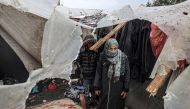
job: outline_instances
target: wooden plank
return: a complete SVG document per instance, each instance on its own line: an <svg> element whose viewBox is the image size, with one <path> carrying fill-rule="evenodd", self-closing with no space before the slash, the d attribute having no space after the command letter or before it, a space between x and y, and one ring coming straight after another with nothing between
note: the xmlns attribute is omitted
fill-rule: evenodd
<svg viewBox="0 0 190 109"><path fill-rule="evenodd" d="M126 22L122 22L124 23L119 24L111 31L105 36L103 36L105 37L101 39L97 42L91 47L90 46L90 50L97 51L98 48L102 45L110 38L118 31L124 26L125 26Z"/></svg>
<svg viewBox="0 0 190 109"><path fill-rule="evenodd" d="M160 88L164 85L165 82L172 72L172 70L166 66L164 65L160 65L157 70L157 74L150 84L148 86L146 89L146 91L150 93L150 96L155 96Z"/></svg>

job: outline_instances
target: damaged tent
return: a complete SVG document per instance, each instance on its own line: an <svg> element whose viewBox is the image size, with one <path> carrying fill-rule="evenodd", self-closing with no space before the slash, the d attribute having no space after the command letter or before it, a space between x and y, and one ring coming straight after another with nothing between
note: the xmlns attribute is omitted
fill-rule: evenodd
<svg viewBox="0 0 190 109"><path fill-rule="evenodd" d="M0 76L3 81L5 85L8 85L16 83L22 83L27 81L29 74L24 65L17 55L16 54L6 42L0 35L0 41L1 47L0 51L1 51L0 57L1 63L0 65L1 76ZM11 69L10 67L11 65Z"/></svg>
<svg viewBox="0 0 190 109"><path fill-rule="evenodd" d="M150 77L152 78L156 77L160 78L161 75L161 79L156 79L158 80L157 82L153 82L153 84L158 82L159 84L159 81L164 81L165 75L167 75L168 76L166 72L170 72L171 68L173 71L172 76L175 77L174 75L179 75L177 70L181 68L187 63L189 64L189 29L190 24L189 19L189 0L185 1L185 2L172 6L153 7L151 8L140 8L141 12L137 10L137 15L142 18L149 20L155 23L165 32L168 37L168 38L158 59L155 65L151 75ZM164 98L164 105L166 109L170 109L187 108L189 104L185 102L187 98L188 100L189 94L185 92L187 91L188 87L184 86L182 82L179 81L188 81L187 77L182 79L183 78L179 77L185 75L186 70L188 70L188 66L181 74L171 85L167 87L166 95ZM153 94L158 91L156 87L152 92L152 88L148 88L148 91L152 93ZM175 84L181 84L182 86L180 87ZM187 88L186 90L181 90L184 88L182 87ZM158 84L157 87L161 87Z"/></svg>
<svg viewBox="0 0 190 109"><path fill-rule="evenodd" d="M0 104L3 109L11 109L16 108L21 109L25 108L25 102L31 89L37 82L46 78L60 77L69 80L69 76L72 68L72 62L76 57L82 44L82 40L80 36L84 33L84 28L88 30L96 29L90 25L75 21L70 19L70 16L75 17L81 17L81 13L79 11L79 15L64 11L65 7L59 6L55 7L58 3L58 1L52 0L32 0L34 1L26 0L27 1L0 0L0 25L2 29L1 35L5 41L9 44L22 61L29 73L29 77L27 82L8 86L6 85L0 86L0 90L1 92L0 97L5 99L0 99ZM178 66L177 61L185 59L189 64L189 45L190 17L189 15L190 1L188 0L187 1L173 6L151 7L150 8L142 7L134 11L128 6L111 14L109 14L97 22L97 28L101 28L110 26L129 21L136 18L143 19L150 21L157 25L168 37L161 53L158 58L151 74L151 78L155 77L159 65L164 65L175 71ZM189 88L181 84L188 83L189 79L188 76L189 68L188 66L181 74L168 88L166 92L167 94L164 98L164 109L186 109L190 107L188 102L189 96ZM144 93L140 93L143 99L138 99L138 95L134 100L138 100L135 105L140 106L145 109L154 107L156 102L151 103L152 106L149 105L148 99L148 94L145 90L149 83L142 84L137 82L133 84L138 90L144 90ZM89 12L94 14L100 11L97 11ZM159 103L155 105L163 105L163 103ZM131 107L136 109L139 107Z"/></svg>
<svg viewBox="0 0 190 109"><path fill-rule="evenodd" d="M53 66L49 65L54 63L53 55L51 59L47 60L47 58L41 59L41 48L43 48L42 40L44 29L45 24L47 20L50 16L54 9L54 6L56 6L58 1L49 0L49 2L43 0L39 1L33 1L27 0L29 1L21 1L17 2L13 1L1 1L1 10L0 8L1 17L0 22L2 29L1 35L5 37L8 43L14 50L23 63L30 74L27 82L20 84L16 84L12 86L1 86L1 90L2 92L0 96L5 99L1 99L0 104L3 109L25 108L25 102L27 97L30 92L32 87L40 80L47 78L54 77L60 77L68 79L70 70L71 70L71 66L72 60L74 60L78 52L78 50L81 44L80 37L81 31L79 28L75 28L75 24L69 21L68 21L67 25L65 24L68 33L74 33L65 37L61 42L61 46L56 48L60 50L64 50L65 48L64 42L71 42L77 44L73 46L71 44L70 47L77 49L71 49L74 56L65 57L62 61L59 59L57 64L59 65L59 61L60 62L65 64L62 66ZM51 44L49 44L51 40L47 38L44 43L47 49L46 43L53 48ZM34 11L33 8L40 9L32 13L31 13L30 9ZM60 30L63 26L59 30L61 35L67 32ZM60 21L62 25L66 21ZM48 61L46 65L42 63ZM47 66L45 70L42 66ZM50 66L54 69L52 72ZM48 49L51 53L53 51ZM57 51L56 53L60 55ZM38 8L35 6L39 6ZM62 19L65 20L67 19ZM74 37L69 37L72 36ZM61 52L64 53L66 52Z"/></svg>

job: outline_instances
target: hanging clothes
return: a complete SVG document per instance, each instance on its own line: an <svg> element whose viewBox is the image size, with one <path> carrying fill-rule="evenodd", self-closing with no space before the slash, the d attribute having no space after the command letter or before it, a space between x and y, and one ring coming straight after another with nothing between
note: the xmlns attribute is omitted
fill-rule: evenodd
<svg viewBox="0 0 190 109"><path fill-rule="evenodd" d="M150 29L151 22L145 20L135 19L128 22L127 23L123 28L123 29L119 31L120 33L117 37L118 42L119 40L119 49L125 53L128 57L130 64L131 74L131 78L139 81L143 82L147 79L148 79L156 61L156 58L153 53L150 42L150 35L151 27Z"/></svg>
<svg viewBox="0 0 190 109"><path fill-rule="evenodd" d="M162 50L167 39L167 35L162 31L157 27L159 26L154 25L156 24L151 23L151 28L150 37L150 41L153 53L156 58L158 58L158 57L160 54Z"/></svg>

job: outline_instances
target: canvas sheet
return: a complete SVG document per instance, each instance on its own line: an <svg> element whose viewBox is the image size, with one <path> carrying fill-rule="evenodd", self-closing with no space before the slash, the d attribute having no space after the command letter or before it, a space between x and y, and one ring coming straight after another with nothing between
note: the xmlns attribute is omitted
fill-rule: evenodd
<svg viewBox="0 0 190 109"><path fill-rule="evenodd" d="M45 27L42 44L42 68L36 70L31 72L29 78L26 83L21 84L17 84L9 86L0 86L1 93L0 96L2 98L6 98L0 100L0 104L2 109L24 109L25 107L25 102L32 88L37 82L46 78L63 78L69 80L69 76L71 72L72 66L72 61L76 58L80 48L82 44L82 40L80 36L82 33L81 27L76 24L78 22L75 22L65 17L59 11L55 9L55 10L51 17L46 24Z"/></svg>

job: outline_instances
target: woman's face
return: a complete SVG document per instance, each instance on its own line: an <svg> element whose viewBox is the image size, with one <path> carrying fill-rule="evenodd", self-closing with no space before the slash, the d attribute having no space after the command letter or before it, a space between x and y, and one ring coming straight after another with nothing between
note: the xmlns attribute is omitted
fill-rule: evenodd
<svg viewBox="0 0 190 109"><path fill-rule="evenodd" d="M116 47L118 46L113 45L107 50L112 53L116 53L118 48Z"/></svg>
<svg viewBox="0 0 190 109"><path fill-rule="evenodd" d="M111 57L115 57L117 55L118 51L118 42L114 39L110 39L105 43L104 47L104 51L107 56Z"/></svg>

